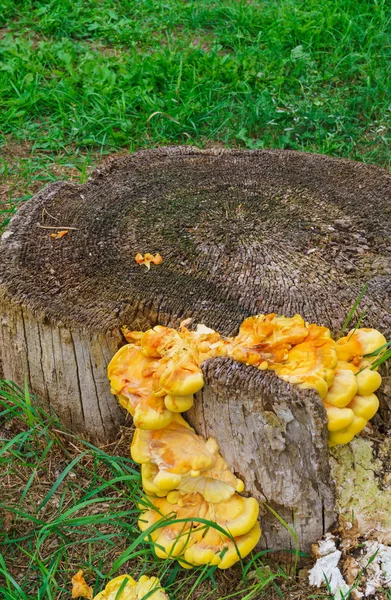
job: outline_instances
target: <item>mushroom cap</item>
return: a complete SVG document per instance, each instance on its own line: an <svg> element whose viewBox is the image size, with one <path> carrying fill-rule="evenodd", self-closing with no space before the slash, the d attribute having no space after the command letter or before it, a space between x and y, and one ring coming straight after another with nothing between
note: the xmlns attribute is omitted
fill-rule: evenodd
<svg viewBox="0 0 391 600"><path fill-rule="evenodd" d="M327 393L328 389L332 384L334 377L334 370L337 364L337 357L335 349L335 343L332 339L326 338L321 338L303 342L296 345L289 351L287 359L283 364L274 364L269 367L281 378L291 383L300 385L300 387L316 389L323 399Z"/></svg>
<svg viewBox="0 0 391 600"><path fill-rule="evenodd" d="M372 353L376 351L386 344L386 339L378 330L370 328L358 328L360 329L350 331L347 336L343 337L336 342L336 349L339 360L351 362L355 358L364 356Z"/></svg>
<svg viewBox="0 0 391 600"><path fill-rule="evenodd" d="M146 331L141 338L141 349L146 356L160 358L166 354L170 350L176 346L181 344L181 338L179 333L174 329L158 325L153 328Z"/></svg>
<svg viewBox="0 0 391 600"><path fill-rule="evenodd" d="M197 324L195 331L190 331L185 327L182 326L180 334L183 340L191 347L197 349L198 355L198 361L200 365L206 359L220 355L221 349L216 353L216 349L224 347L224 343L219 333L203 324Z"/></svg>
<svg viewBox="0 0 391 600"><path fill-rule="evenodd" d="M218 524L234 537L242 535L247 532L250 525L252 526L256 524L259 514L259 505L256 499L251 497L247 498L234 493L227 501L216 503L210 503L209 508L208 518Z"/></svg>
<svg viewBox="0 0 391 600"><path fill-rule="evenodd" d="M356 376L352 370L341 368L338 365L334 373L334 378L333 382L324 398L324 401L329 404L341 408L347 406L357 393L358 389L358 382Z"/></svg>
<svg viewBox="0 0 391 600"><path fill-rule="evenodd" d="M252 346L263 342L270 336L271 336L275 328L273 321L277 315L274 313L266 315L261 314L248 317L241 323L238 334L234 339L239 344L247 346Z"/></svg>
<svg viewBox="0 0 391 600"><path fill-rule="evenodd" d="M147 495L152 496L162 497L167 496L168 490L159 488L154 482L155 478L159 472L158 467L154 464L149 462L141 465L141 471L142 485L144 490ZM174 482L176 476L180 482L181 476L179 475L171 474L171 481ZM174 486L170 489L175 489L175 484Z"/></svg>
<svg viewBox="0 0 391 600"><path fill-rule="evenodd" d="M217 477L212 477L209 470L203 472L197 475L187 475L183 476L165 471L159 471L158 467L152 463L142 464L141 470L143 487L145 492L150 495L152 494L159 497L163 497L173 490L177 490L183 493L200 493L208 502L217 503L224 501L232 497L235 492L242 492L244 489L244 483L229 472L222 472L216 468L217 473Z"/></svg>
<svg viewBox="0 0 391 600"><path fill-rule="evenodd" d="M339 359L337 365L336 369L347 370L352 371L350 372L356 373L359 369L359 367L351 362L344 361L340 360Z"/></svg>
<svg viewBox="0 0 391 600"><path fill-rule="evenodd" d="M179 414L175 414L168 426L162 429L150 431L136 429L131 446L131 454L134 461L142 464L148 462L155 463L159 470L182 475L195 471L208 469L216 462L217 444L212 442L208 444L203 437L198 435Z"/></svg>
<svg viewBox="0 0 391 600"><path fill-rule="evenodd" d="M213 438L207 440L196 434L193 430L180 415L175 414L170 424L163 429L148 431L136 429L131 447L131 454L134 461L144 465L149 464L148 468L142 469L142 478L144 491L161 496L171 490L177 489L187 493L199 493L209 502L219 502L227 499L237 491L243 491L245 485L229 469L226 463L219 453L217 444Z"/></svg>
<svg viewBox="0 0 391 600"><path fill-rule="evenodd" d="M308 335L308 330L302 317L296 314L293 318L289 318L272 313L267 315L258 315L245 319L241 325L237 336L231 339L233 345L228 355L237 360L250 364L257 365L256 358L257 355L259 364L265 361L279 362L285 358L288 350L293 346L304 341ZM242 359L246 358L245 351L246 349L248 354L247 360ZM242 352L243 358L239 354Z"/></svg>
<svg viewBox="0 0 391 600"><path fill-rule="evenodd" d="M353 399L348 406L354 413L356 417L360 417L369 420L375 415L379 407L379 400L375 394L371 394L366 396L356 395Z"/></svg>
<svg viewBox="0 0 391 600"><path fill-rule="evenodd" d="M144 575L136 582L130 575L121 575L110 581L102 592L95 596L94 600L117 600L117 595L119 590L123 584L124 580L128 580L118 597L121 600L141 600L146 597L152 600L170 600L160 585L160 581L155 577L148 577Z"/></svg>
<svg viewBox="0 0 391 600"><path fill-rule="evenodd" d="M165 407L172 412L179 413L185 412L190 409L193 405L194 399L194 395L180 396L175 396L167 394L164 398Z"/></svg>
<svg viewBox="0 0 391 600"><path fill-rule="evenodd" d="M241 492L245 489L243 481L239 479L231 472L222 456L218 454L215 462L212 467L203 471L196 477L189 475L183 477L180 483L177 487L180 491L188 493L199 493L204 497L206 501L213 503L218 503L229 499L235 492Z"/></svg>
<svg viewBox="0 0 391 600"><path fill-rule="evenodd" d="M357 365L352 362L338 361L337 370L343 369L344 370L349 370L355 374L357 385L357 395L366 396L372 394L380 387L382 380L381 376L376 369L371 368L371 361L368 357L359 361ZM375 360L376 356L371 360ZM325 398L326 402L327 398Z"/></svg>
<svg viewBox="0 0 391 600"><path fill-rule="evenodd" d="M307 337L305 341L311 341L325 339L331 339L331 335L330 331L327 327L323 326L320 326L316 324L309 324L307 325L308 329L308 333Z"/></svg>
<svg viewBox="0 0 391 600"><path fill-rule="evenodd" d="M225 538L221 533L214 529L210 528L200 541L192 545L185 550L184 558L186 562L196 566L208 564L213 565L217 565L219 569L227 569L246 556L254 549L260 538L261 534L261 530L260 526L257 522L248 533L235 538L235 543L229 538ZM178 562L184 566L183 561Z"/></svg>
<svg viewBox="0 0 391 600"><path fill-rule="evenodd" d="M284 344L295 345L305 340L308 334L308 330L302 317L297 314L291 318L283 316L278 316L274 313L266 315L258 315L250 317L244 320L240 327L238 335L234 338L237 343L248 346L255 345L267 342L270 346Z"/></svg>
<svg viewBox="0 0 391 600"><path fill-rule="evenodd" d="M196 529L206 527L196 519L206 519L208 510L208 505L200 495L196 494L184 496L176 492L170 492L166 498L154 498L148 497L151 506L143 510L138 522L141 531L145 531L152 525L162 522L162 526L154 530L150 535L156 553L159 558L173 558L182 555L185 547L194 542L193 537ZM164 524L167 519L173 520L170 524ZM178 522L178 519L188 519L188 521Z"/></svg>
<svg viewBox="0 0 391 600"><path fill-rule="evenodd" d="M153 374L157 364L155 359L144 355L139 346L131 343L120 348L108 365L108 377L110 381L112 394L117 395L120 403L133 417L136 427L144 429L157 429L167 426L172 418L172 413L166 407L162 398L154 395L152 390Z"/></svg>
<svg viewBox="0 0 391 600"><path fill-rule="evenodd" d="M329 431L329 446L333 446L339 444L347 444L359 433L364 429L368 422L377 412L379 405L378 397L374 394L366 396L356 395L346 408L339 408L333 407L327 408L328 417L329 421L328 425ZM340 427L331 429L334 423L340 425L343 421L344 415L336 415L332 419L328 412L332 409L341 412L350 411L354 416L353 420L344 428Z"/></svg>
<svg viewBox="0 0 391 600"><path fill-rule="evenodd" d="M153 390L157 395L186 396L193 395L203 387L204 383L202 371L199 365L198 356L196 351L189 351L187 347L178 349L166 355L159 361L158 366L153 376Z"/></svg>
<svg viewBox="0 0 391 600"><path fill-rule="evenodd" d="M377 371L366 368L361 371L357 373L356 378L358 386L357 394L361 396L367 396L374 393L380 386L382 381L381 375Z"/></svg>
<svg viewBox="0 0 391 600"><path fill-rule="evenodd" d="M156 530L151 534L151 538L155 545L155 550L158 556L164 558L175 558L180 557L192 564L220 564L222 559L220 555L225 548L236 551L230 553L230 564L236 562L239 558L232 540L212 526L201 523L196 519L204 519L217 524L235 539L242 557L249 553L259 540L261 532L257 522L259 508L257 501L253 498L244 498L235 494L227 501L217 504L211 504L205 501L200 494L183 494L176 492L171 492L166 498L150 499L156 510L150 508L145 511L141 517L139 523L140 528L144 531L153 524L158 523L163 517L172 518L174 523L166 525L162 522L162 527ZM195 556L187 552L195 545ZM190 519L185 522L177 522L177 519Z"/></svg>
<svg viewBox="0 0 391 600"><path fill-rule="evenodd" d="M151 367L156 361L151 358L146 356L141 352L140 347L134 344L128 344L121 347L116 353L108 365L107 372L113 394L119 395L126 391L126 393L138 393L145 388L149 393L152 389L152 377L153 371Z"/></svg>
<svg viewBox="0 0 391 600"><path fill-rule="evenodd" d="M347 428L353 421L355 417L353 410L346 408L339 408L325 403L328 421L328 430L331 432L342 430Z"/></svg>
<svg viewBox="0 0 391 600"><path fill-rule="evenodd" d="M165 407L163 398L157 397L152 394L144 396L132 394L128 397L121 395L118 396L119 403L132 415L135 426L140 429L147 430L152 430L164 428L170 423L173 417L173 413Z"/></svg>
<svg viewBox="0 0 391 600"><path fill-rule="evenodd" d="M355 416L351 424L347 428L332 432L329 433L328 443L330 447L341 444L346 444L350 442L354 437L364 429L367 424L367 420L363 418Z"/></svg>

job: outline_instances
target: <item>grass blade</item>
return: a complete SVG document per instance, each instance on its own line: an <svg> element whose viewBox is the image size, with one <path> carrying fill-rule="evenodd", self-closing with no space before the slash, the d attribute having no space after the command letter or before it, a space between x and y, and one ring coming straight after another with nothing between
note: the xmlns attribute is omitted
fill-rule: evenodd
<svg viewBox="0 0 391 600"><path fill-rule="evenodd" d="M58 478L48 493L39 505L36 512L38 512L46 505L64 480L68 474L74 467L88 452L85 451L74 459L64 470Z"/></svg>
<svg viewBox="0 0 391 600"><path fill-rule="evenodd" d="M368 287L368 283L365 283L365 284L359 294L354 304L349 312L347 317L337 337L337 339L341 338L343 334L349 325L354 316L355 313L361 301L365 294Z"/></svg>

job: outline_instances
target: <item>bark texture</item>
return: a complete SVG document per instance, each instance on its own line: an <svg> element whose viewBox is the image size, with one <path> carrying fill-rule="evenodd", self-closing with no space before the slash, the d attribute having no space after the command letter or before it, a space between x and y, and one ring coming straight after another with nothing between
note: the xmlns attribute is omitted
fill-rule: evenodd
<svg viewBox="0 0 391 600"><path fill-rule="evenodd" d="M276 550L287 549L294 550L296 543L291 530L296 532L298 546L303 551L310 551L312 543L320 538L332 525L336 518L334 484L331 480L327 446L327 423L322 401L314 391L301 391L280 380L271 372L260 371L225 358L207 360L203 366L205 385L191 411L187 415L188 419L198 432L207 437L213 436L218 442L222 454L236 474L245 481L247 492L259 500L261 505L262 547ZM287 523L284 527L272 511L276 512Z"/></svg>
<svg viewBox="0 0 391 600"><path fill-rule="evenodd" d="M358 312L368 311L365 323L390 335L391 260L390 255L391 176L387 171L371 166L322 156L286 151L199 150L191 147L175 147L141 152L108 161L96 170L87 184L52 183L22 207L1 239L0 251L0 356L5 376L22 385L25 375L32 391L54 409L66 425L96 441L114 438L124 415L111 395L106 378L106 364L123 341L119 329L125 323L133 329L145 329L158 324L174 326L189 316L227 335L235 334L241 321L250 314L274 312L291 316L297 312L309 320L338 332L365 282L370 285ZM294 390L273 375L218 359L205 365L206 386L189 418L201 432L216 436L228 461L246 480L251 492L266 500L292 526L294 512L302 549L307 548L334 519L334 494L329 471L323 406L314 393ZM288 547L293 540L270 513L262 519L267 546ZM134 262L135 253L160 252L164 262L148 271ZM63 239L51 239L49 230L39 227L44 218L46 226L73 227ZM387 420L391 403L389 389L383 386L383 419Z"/></svg>

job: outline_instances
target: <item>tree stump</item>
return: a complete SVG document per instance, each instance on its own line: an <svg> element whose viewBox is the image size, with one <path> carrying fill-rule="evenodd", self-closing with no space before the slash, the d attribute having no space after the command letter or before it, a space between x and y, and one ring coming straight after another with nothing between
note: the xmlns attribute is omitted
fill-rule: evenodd
<svg viewBox="0 0 391 600"><path fill-rule="evenodd" d="M26 376L31 390L57 413L66 425L96 442L114 438L125 416L109 390L105 367L123 341L119 328L125 324L134 329L146 329L158 324L177 327L182 319L190 317L226 335L233 335L244 318L252 314L275 312L289 316L297 313L338 333L365 282L370 285L359 309L369 314L363 322L389 335L391 329L390 232L391 175L380 168L328 157L287 151L198 150L192 147L175 147L141 152L107 162L83 185L52 183L22 207L3 235L0 250L0 355L5 377L22 384ZM316 392L295 389L271 374L221 358L204 363L205 385L188 417L200 433L215 436L228 463L246 482L248 491L274 508L297 533L301 549L306 550L331 525L335 517L333 484L329 469L325 410ZM274 549L294 546L291 535L269 511L262 517L263 544ZM133 261L137 252L161 252L163 263L148 270ZM388 421L391 403L389 389L383 388L382 418ZM69 230L62 239L53 239L42 224Z"/></svg>

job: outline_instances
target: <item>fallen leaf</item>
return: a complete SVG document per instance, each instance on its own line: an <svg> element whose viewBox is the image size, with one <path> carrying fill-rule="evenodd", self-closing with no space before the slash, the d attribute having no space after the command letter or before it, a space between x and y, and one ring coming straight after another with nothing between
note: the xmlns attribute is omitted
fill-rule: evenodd
<svg viewBox="0 0 391 600"><path fill-rule="evenodd" d="M68 232L68 230L62 230L58 232L50 234L50 238L51 237L55 239L59 239L65 236Z"/></svg>
<svg viewBox="0 0 391 600"><path fill-rule="evenodd" d="M361 572L361 568L359 564L356 559L352 556L348 556L345 561L343 565L343 573L345 578L347 582L350 586L354 585L360 572ZM365 580L361 577L360 583L362 584Z"/></svg>
<svg viewBox="0 0 391 600"><path fill-rule="evenodd" d="M86 598L89 600L92 600L93 596L93 588L90 586L88 586L83 576L83 571L79 570L77 574L72 577L72 598L77 598L81 597Z"/></svg>
<svg viewBox="0 0 391 600"><path fill-rule="evenodd" d="M12 525L12 513L5 511L5 516L3 521L3 525L2 527L5 532L7 532L11 529Z"/></svg>

